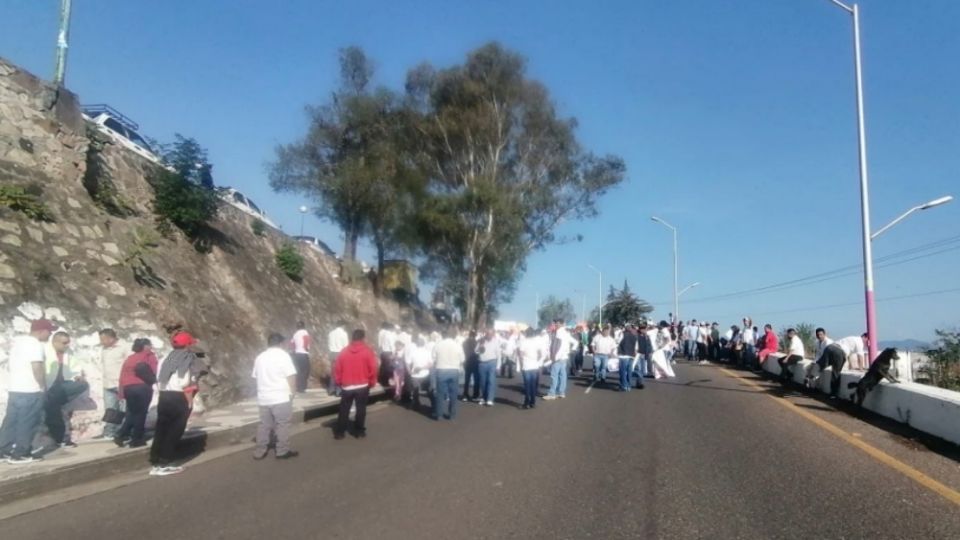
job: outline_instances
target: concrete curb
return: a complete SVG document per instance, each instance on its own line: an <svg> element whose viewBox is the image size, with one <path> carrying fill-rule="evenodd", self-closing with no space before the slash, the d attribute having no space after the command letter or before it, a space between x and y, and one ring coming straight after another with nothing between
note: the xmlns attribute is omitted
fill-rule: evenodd
<svg viewBox="0 0 960 540"><path fill-rule="evenodd" d="M0 483L0 506L16 500L43 494L56 490L102 479L108 476L148 468L149 447L128 450L120 454L76 464ZM178 453L185 458L194 456L208 450L240 444L249 441L255 436L258 422L252 422L207 432L199 431L186 433L178 446ZM293 424L301 424L311 420L335 414L339 406L339 399L310 406L295 411ZM370 404L387 399L386 391L378 387L371 391Z"/></svg>

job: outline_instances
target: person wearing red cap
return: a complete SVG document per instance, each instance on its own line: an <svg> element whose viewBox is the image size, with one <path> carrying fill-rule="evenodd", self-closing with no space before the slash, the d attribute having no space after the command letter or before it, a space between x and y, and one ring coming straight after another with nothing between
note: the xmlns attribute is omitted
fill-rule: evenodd
<svg viewBox="0 0 960 540"><path fill-rule="evenodd" d="M206 367L193 351L188 348L197 342L188 332L178 332L171 339L173 349L160 366L157 382L160 390L157 409L157 419L154 437L150 452L151 476L165 476L183 472L183 467L173 465L176 455L176 448L185 430L190 413L192 400L199 379L205 372Z"/></svg>
<svg viewBox="0 0 960 540"><path fill-rule="evenodd" d="M49 320L41 318L32 322L30 334L14 338L9 352L8 371L8 398L6 411L0 430L0 458L11 464L24 464L36 461L31 455L32 440L41 421L44 404L44 393L46 389L45 358L45 343L58 327Z"/></svg>

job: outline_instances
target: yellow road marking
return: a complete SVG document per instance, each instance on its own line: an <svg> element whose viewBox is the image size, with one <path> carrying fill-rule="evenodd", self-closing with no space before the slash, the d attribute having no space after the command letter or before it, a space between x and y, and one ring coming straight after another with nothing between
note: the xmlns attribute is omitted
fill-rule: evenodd
<svg viewBox="0 0 960 540"><path fill-rule="evenodd" d="M960 506L960 493L890 455L850 434L833 424L811 413L800 408L789 400L766 394L772 400L840 438L849 444L860 449L879 462L890 467L930 490L940 495L956 505ZM719 370L727 375L738 379L760 390L765 390L762 386L734 372L722 368Z"/></svg>

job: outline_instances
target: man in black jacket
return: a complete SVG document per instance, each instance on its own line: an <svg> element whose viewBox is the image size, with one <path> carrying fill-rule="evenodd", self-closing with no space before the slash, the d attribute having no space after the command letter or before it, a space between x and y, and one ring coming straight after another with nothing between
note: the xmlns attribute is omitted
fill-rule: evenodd
<svg viewBox="0 0 960 540"><path fill-rule="evenodd" d="M629 324L624 332L618 348L619 364L620 392L628 392L631 388L631 375L633 364L636 360L639 349L639 338L634 325ZM638 390L643 388L642 378L640 378L637 386Z"/></svg>

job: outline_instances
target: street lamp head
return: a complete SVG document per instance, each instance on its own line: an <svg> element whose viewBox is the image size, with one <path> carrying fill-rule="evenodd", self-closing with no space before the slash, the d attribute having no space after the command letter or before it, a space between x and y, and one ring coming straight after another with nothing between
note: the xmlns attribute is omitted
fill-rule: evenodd
<svg viewBox="0 0 960 540"><path fill-rule="evenodd" d="M308 207L306 206L300 206L299 209L300 212L305 214L308 210Z"/></svg>
<svg viewBox="0 0 960 540"><path fill-rule="evenodd" d="M928 202L920 206L920 210L924 210L938 206L951 202L953 199L953 197L949 195Z"/></svg>
<svg viewBox="0 0 960 540"><path fill-rule="evenodd" d="M655 222L662 223L662 220L659 218L655 216L651 216L651 220Z"/></svg>

